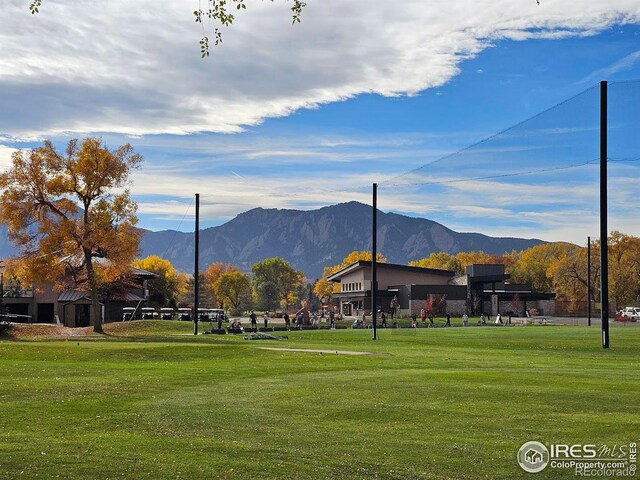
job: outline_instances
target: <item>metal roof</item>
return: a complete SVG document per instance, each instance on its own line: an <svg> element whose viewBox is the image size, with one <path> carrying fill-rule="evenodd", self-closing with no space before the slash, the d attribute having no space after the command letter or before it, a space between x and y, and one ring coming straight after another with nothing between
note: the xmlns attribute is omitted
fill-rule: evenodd
<svg viewBox="0 0 640 480"><path fill-rule="evenodd" d="M80 300L84 300L91 301L90 294L89 292L73 290L66 290L59 295L58 300L59 302L68 303L76 302Z"/></svg>
<svg viewBox="0 0 640 480"><path fill-rule="evenodd" d="M130 271L134 276L142 278L146 278L151 279L158 278L158 275L152 272L142 269L134 267L130 266L132 267L129 267Z"/></svg>
<svg viewBox="0 0 640 480"><path fill-rule="evenodd" d="M132 292L126 292L125 295L124 301L129 302L136 302L145 301L146 299Z"/></svg>
<svg viewBox="0 0 640 480"><path fill-rule="evenodd" d="M67 290L58 295L58 302L67 303L71 303L76 302L81 300L85 300L91 302L90 292L74 290ZM124 298L119 298L118 301L133 302L137 302L144 301L146 299L132 292L124 292Z"/></svg>
<svg viewBox="0 0 640 480"><path fill-rule="evenodd" d="M396 264L377 262L377 266L378 270L399 270L409 272L416 272L420 273L440 275L448 277L454 277L455 271L447 270L419 267ZM328 281L338 282L342 276L355 270L366 267L371 268L371 261L360 260L351 264L332 274L327 277Z"/></svg>

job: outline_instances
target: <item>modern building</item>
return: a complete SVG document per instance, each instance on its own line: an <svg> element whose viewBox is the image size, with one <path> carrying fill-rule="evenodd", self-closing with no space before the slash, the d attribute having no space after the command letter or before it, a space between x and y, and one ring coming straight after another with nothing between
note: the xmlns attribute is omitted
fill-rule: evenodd
<svg viewBox="0 0 640 480"><path fill-rule="evenodd" d="M478 314L483 313L494 315L498 313L524 316L526 311L534 309L539 313L554 314L554 294L550 293L533 292L529 285L512 284L508 282L510 275L505 273L504 265L468 265L464 275L457 275L454 271L384 263L377 263L377 308L390 312L392 302L395 296L399 304L401 314L418 314L423 308L436 314L450 313L456 315L461 315L465 312ZM340 311L345 315L359 315L371 313L371 261L358 261L327 277L328 281L340 283L340 290L332 296L340 301Z"/></svg>

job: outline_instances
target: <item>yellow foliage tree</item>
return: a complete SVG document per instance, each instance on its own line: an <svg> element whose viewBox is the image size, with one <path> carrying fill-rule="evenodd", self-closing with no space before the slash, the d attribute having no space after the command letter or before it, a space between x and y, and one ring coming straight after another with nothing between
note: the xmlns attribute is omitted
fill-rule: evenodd
<svg viewBox="0 0 640 480"><path fill-rule="evenodd" d="M637 304L640 297L640 238L613 231L608 238L609 270L609 296L618 308ZM573 246L566 254L557 256L550 264L547 273L553 280L554 291L559 299L570 301L586 301L587 273L587 247ZM597 293L599 289L600 273L600 241L593 241L591 251L591 301L597 300Z"/></svg>
<svg viewBox="0 0 640 480"><path fill-rule="evenodd" d="M428 257L415 261L408 262L410 266L415 266L425 268L441 269L446 270L451 270L457 273L462 273L464 268L461 264L459 259L455 256L444 252L437 252L432 254Z"/></svg>
<svg viewBox="0 0 640 480"><path fill-rule="evenodd" d="M409 262L409 266L416 266L426 268L431 268L449 270L455 271L458 274L464 274L467 265L478 264L500 264L504 265L507 272L516 262L519 254L515 251L502 255L491 255L481 251L473 251L471 252L460 252L454 255L443 252L434 252L428 257L420 260Z"/></svg>
<svg viewBox="0 0 640 480"><path fill-rule="evenodd" d="M463 271L467 265L478 264L498 264L502 263L501 257L488 254L483 251L473 251L469 252L460 252L455 255Z"/></svg>
<svg viewBox="0 0 640 480"><path fill-rule="evenodd" d="M261 308L269 310L278 306L287 309L290 301L297 302L297 296L295 292L304 284L305 278L303 273L294 269L287 261L279 257L265 259L252 265L252 269L253 277L252 281L255 293L256 302Z"/></svg>
<svg viewBox="0 0 640 480"><path fill-rule="evenodd" d="M188 277L176 270L169 260L160 257L156 255L152 255L145 258L135 260L132 265L135 267L155 273L159 277L148 282L149 288L150 300L161 306L169 305L175 308L179 296L184 294L186 290Z"/></svg>
<svg viewBox="0 0 640 480"><path fill-rule="evenodd" d="M252 295L252 291L251 282L248 275L239 271L232 271L221 274L214 283L214 287L217 298L224 302L231 310L231 315L239 315L243 309L250 306Z"/></svg>
<svg viewBox="0 0 640 480"><path fill-rule="evenodd" d="M573 244L562 242L554 242L535 246L521 252L511 270L511 280L515 283L529 283L534 291L551 291L553 287L553 268L551 268L554 262L574 252L577 246Z"/></svg>
<svg viewBox="0 0 640 480"><path fill-rule="evenodd" d="M575 248L567 251L565 255L562 255L552 260L547 269L547 274L552 280L553 286L553 290L556 295L556 299L570 302L570 306L580 302L587 301L587 288L588 284L587 273L587 249L575 246ZM594 301L598 290L599 272L600 267L599 262L599 255L598 248L593 244L592 249L591 288L591 300Z"/></svg>
<svg viewBox="0 0 640 480"><path fill-rule="evenodd" d="M608 240L609 266L609 293L617 308L622 308L625 306L634 306L639 302L640 296L640 238L633 236L627 235L617 231L612 231Z"/></svg>
<svg viewBox="0 0 640 480"><path fill-rule="evenodd" d="M139 165L143 159L127 144L111 151L97 138L85 138L80 145L76 139L69 141L64 154L59 153L50 141L45 141L43 146L29 152L19 151L13 154L11 167L0 175L0 221L8 226L9 237L21 252L19 259L14 260L14 269L25 283L38 283L46 281L57 281L59 287L73 279L74 286L86 285L91 293L95 332L102 332L102 321L98 293L99 286L125 274L138 249L139 233L135 227L137 205L131 200L126 187L131 169Z"/></svg>
<svg viewBox="0 0 640 480"><path fill-rule="evenodd" d="M217 262L209 265L204 272L204 283L203 287L213 294L214 302L222 303L223 299L216 293L216 281L224 274L236 272L240 272L240 269L236 266L222 262Z"/></svg>

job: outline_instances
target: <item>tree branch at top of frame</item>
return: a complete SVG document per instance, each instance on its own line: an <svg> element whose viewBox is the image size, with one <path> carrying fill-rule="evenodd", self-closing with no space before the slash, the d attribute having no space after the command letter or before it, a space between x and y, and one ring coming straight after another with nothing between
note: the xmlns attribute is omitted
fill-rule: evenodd
<svg viewBox="0 0 640 480"><path fill-rule="evenodd" d="M202 25L202 37L199 42L201 58L210 56L209 45L212 43L217 46L222 42L222 34L220 27L226 27L231 25L235 20L234 12L247 9L245 0L207 0L199 2L199 7L193 11L195 22ZM302 0L292 0L292 5L290 9L292 14L292 24L300 23L301 19L302 11L306 6L306 2ZM33 14L39 13L42 6L43 0L32 0L29 6L29 10ZM206 34L208 27L212 30L213 35L211 39ZM204 22L208 21L210 25L207 27ZM205 5L203 9L203 2Z"/></svg>

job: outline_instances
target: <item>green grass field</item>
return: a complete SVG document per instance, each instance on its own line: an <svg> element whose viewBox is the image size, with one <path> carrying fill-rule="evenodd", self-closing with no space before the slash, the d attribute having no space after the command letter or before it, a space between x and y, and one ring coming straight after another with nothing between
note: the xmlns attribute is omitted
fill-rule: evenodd
<svg viewBox="0 0 640 480"><path fill-rule="evenodd" d="M198 479L202 478L325 479L361 478L402 479L418 478L459 479L571 478L574 474L548 468L540 474L527 474L516 464L516 451L527 440L549 443L620 444L638 440L640 429L640 328L612 328L612 349L602 350L598 328L564 327L506 327L380 330L378 342L370 341L370 331L354 330L289 332L287 341L247 341L235 336L189 336L189 323L154 321L122 324L108 336L60 341L0 341L0 478ZM372 352L365 356L270 351L259 346Z"/></svg>

